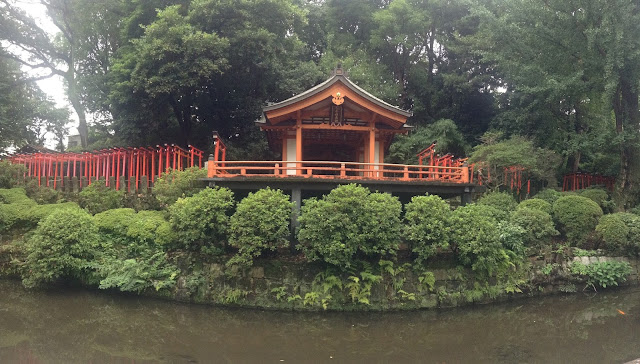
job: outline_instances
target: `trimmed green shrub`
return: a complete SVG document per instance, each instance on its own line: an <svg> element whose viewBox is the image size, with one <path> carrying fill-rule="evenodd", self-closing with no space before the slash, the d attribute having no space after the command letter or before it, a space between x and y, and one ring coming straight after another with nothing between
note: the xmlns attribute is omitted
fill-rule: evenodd
<svg viewBox="0 0 640 364"><path fill-rule="evenodd" d="M0 204L21 204L24 206L29 206L34 205L37 203L28 197L24 188L12 188L8 189L0 189Z"/></svg>
<svg viewBox="0 0 640 364"><path fill-rule="evenodd" d="M628 241L629 229L625 223L618 214L609 214L601 217L595 229L598 234L606 245L607 250L611 252L620 252L627 243Z"/></svg>
<svg viewBox="0 0 640 364"><path fill-rule="evenodd" d="M279 190L273 190L267 187L249 195L238 203L236 210L230 220L230 229L229 244L239 249L237 255L230 260L229 264L251 265L254 257L258 257L266 250L275 251L278 247L289 247L290 232L289 227L293 204L286 195Z"/></svg>
<svg viewBox="0 0 640 364"><path fill-rule="evenodd" d="M206 169L201 169L197 167L191 167L182 171L176 170L171 170L167 173L163 173L154 184L152 192L160 202L165 205L170 205L174 203L180 198L189 197L194 195L201 191L205 183L199 180L207 177L207 173Z"/></svg>
<svg viewBox="0 0 640 364"><path fill-rule="evenodd" d="M449 247L450 237L450 225L449 220L451 216L452 212L448 203L443 200L438 196L432 195L425 196L414 196L409 203L405 205L405 218L406 222L404 234L406 240L410 243L412 251L417 255L416 262L421 263L430 257L436 254L438 248L445 249Z"/></svg>
<svg viewBox="0 0 640 364"><path fill-rule="evenodd" d="M510 212L516 209L518 204L514 197L510 194L505 192L491 192L482 196L477 202L478 205L484 205L493 207L499 211L497 216L498 220L506 220L508 217Z"/></svg>
<svg viewBox="0 0 640 364"><path fill-rule="evenodd" d="M573 246L583 243L586 239L594 230L597 224L598 220L603 214L602 210L599 205L590 199L580 196L574 195L570 195L559 198L553 205L553 217L560 229L559 229Z"/></svg>
<svg viewBox="0 0 640 364"><path fill-rule="evenodd" d="M173 230L171 225L165 218L165 213L160 211L141 211L134 215L131 221L129 222L126 234L131 239L139 245L142 244L163 246L167 246L176 240L176 235Z"/></svg>
<svg viewBox="0 0 640 364"><path fill-rule="evenodd" d="M107 210L121 208L124 206L124 199L125 191L118 191L109 187L105 186L104 182L98 181L82 189L82 190L79 194L79 205L93 215Z"/></svg>
<svg viewBox="0 0 640 364"><path fill-rule="evenodd" d="M605 244L605 248L610 254L619 255L637 256L640 252L640 217L630 213L615 213L606 215L600 218L598 225L596 227L596 232Z"/></svg>
<svg viewBox="0 0 640 364"><path fill-rule="evenodd" d="M169 207L170 221L172 226L176 231L178 239L178 247L192 250L213 249L212 253L221 253L225 246L231 212L235 202L233 193L230 189L218 187L214 188L207 188L190 197L180 198L174 204Z"/></svg>
<svg viewBox="0 0 640 364"><path fill-rule="evenodd" d="M451 218L452 244L452 250L456 253L461 264L470 267L482 277L488 278L494 274L502 274L517 263L521 258L504 246L501 239L498 221L493 216L494 207L483 205L471 204L466 206L457 208L453 213ZM507 240L512 240L514 236L509 236Z"/></svg>
<svg viewBox="0 0 640 364"><path fill-rule="evenodd" d="M131 222L136 214L136 211L130 208L119 208L105 211L97 214L93 216L94 223L100 233L103 234L125 236Z"/></svg>
<svg viewBox="0 0 640 364"><path fill-rule="evenodd" d="M556 202L555 201L564 196L564 194L563 193L556 190L555 189L547 188L537 193L534 197L537 199L541 199L546 201L552 205Z"/></svg>
<svg viewBox="0 0 640 364"><path fill-rule="evenodd" d="M516 225L521 227L526 233L524 242L527 247L536 248L540 248L545 245L549 245L553 236L559 235L559 232L555 229L555 225L550 214L542 210L524 207L526 208L519 208L511 214L511 222ZM544 203L549 204L542 200L538 200Z"/></svg>
<svg viewBox="0 0 640 364"><path fill-rule="evenodd" d="M24 165L20 164L13 164L8 161L0 161L0 188L5 189L12 188L22 184L24 176L26 169Z"/></svg>
<svg viewBox="0 0 640 364"><path fill-rule="evenodd" d="M579 191L579 196L585 197L590 199L597 203L601 207L603 211L608 212L613 211L615 207L615 203L609 200L609 196L607 191L601 188L596 187L592 187Z"/></svg>
<svg viewBox="0 0 640 364"><path fill-rule="evenodd" d="M629 256L640 256L640 217L634 214L628 213L619 213L617 214L620 218L625 224L629 230L628 237L628 242L623 252L622 253Z"/></svg>
<svg viewBox="0 0 640 364"><path fill-rule="evenodd" d="M301 243L300 247L310 261L322 259L326 262L344 269L353 265L356 254L395 254L398 246L401 226L400 219L402 206L396 197L382 193L372 193L366 188L353 184L338 187L320 199L313 198L305 201L299 219L300 227L298 238Z"/></svg>
<svg viewBox="0 0 640 364"><path fill-rule="evenodd" d="M522 201L518 206L516 210L525 208L539 210L545 212L550 215L552 214L552 204L542 199L536 198L529 199Z"/></svg>
<svg viewBox="0 0 640 364"><path fill-rule="evenodd" d="M56 203L63 198L63 194L61 192L45 186L38 186L38 182L36 179L32 179L26 184L25 188L27 196L35 201L39 204L51 204Z"/></svg>
<svg viewBox="0 0 640 364"><path fill-rule="evenodd" d="M39 222L55 211L65 208L79 208L77 204L70 202L57 204L37 205L32 199L30 204L19 203L9 204L0 204L0 231L7 231L15 228L28 230L33 229L37 226Z"/></svg>
<svg viewBox="0 0 640 364"><path fill-rule="evenodd" d="M97 230L89 214L78 208L63 208L55 211L40 223L34 233L26 244L27 257L23 268L23 283L25 287L34 287L45 283L67 278L86 278L90 273L87 268L89 262L93 260L98 249L98 235Z"/></svg>

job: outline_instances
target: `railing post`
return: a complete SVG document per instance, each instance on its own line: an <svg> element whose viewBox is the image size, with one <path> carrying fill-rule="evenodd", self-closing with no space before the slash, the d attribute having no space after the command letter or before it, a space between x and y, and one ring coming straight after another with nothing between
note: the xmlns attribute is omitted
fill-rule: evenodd
<svg viewBox="0 0 640 364"><path fill-rule="evenodd" d="M404 168L404 180L408 180L409 178L409 173L408 166L405 165Z"/></svg>
<svg viewBox="0 0 640 364"><path fill-rule="evenodd" d="M214 158L213 154L210 154L208 158L207 169L208 170L207 174L208 178L211 178L215 176L216 174L216 167Z"/></svg>
<svg viewBox="0 0 640 364"><path fill-rule="evenodd" d="M341 163L341 167L340 174L341 177L345 177L346 175L345 163Z"/></svg>
<svg viewBox="0 0 640 364"><path fill-rule="evenodd" d="M462 167L462 183L469 183L469 168L467 163L465 162Z"/></svg>
<svg viewBox="0 0 640 364"><path fill-rule="evenodd" d="M275 166L274 171L274 175L277 176L279 175L279 165L280 167L279 163L276 163Z"/></svg>

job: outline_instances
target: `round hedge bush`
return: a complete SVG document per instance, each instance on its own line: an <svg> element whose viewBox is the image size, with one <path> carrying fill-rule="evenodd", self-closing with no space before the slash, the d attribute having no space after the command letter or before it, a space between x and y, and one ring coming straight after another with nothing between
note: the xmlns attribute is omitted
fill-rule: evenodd
<svg viewBox="0 0 640 364"><path fill-rule="evenodd" d="M47 282L51 282L65 278L84 278L88 273L88 263L94 261L94 255L98 253L99 240L97 230L90 215L84 210L77 208L62 208L53 212L39 224L37 228L27 242L26 248L27 257L23 267L23 284L27 287L34 287Z"/></svg>
<svg viewBox="0 0 640 364"><path fill-rule="evenodd" d="M601 218L596 228L598 235L605 244L605 248L610 254L619 255L637 256L640 252L640 217L634 214L628 213L616 213L605 215Z"/></svg>
<svg viewBox="0 0 640 364"><path fill-rule="evenodd" d="M553 217L562 232L573 246L583 243L586 239L594 230L598 222L598 219L603 215L603 211L597 203L590 199L585 197L574 195L570 195L559 198L553 205Z"/></svg>
<svg viewBox="0 0 640 364"><path fill-rule="evenodd" d="M471 268L485 278L497 274L504 273L520 259L514 252L504 246L501 237L501 226L506 229L511 226L503 226L493 217L495 208L486 205L473 204L458 208L452 213L451 222L451 245L459 260L462 264ZM510 246L519 244L509 241ZM509 240L513 240L510 232Z"/></svg>
<svg viewBox="0 0 640 364"><path fill-rule="evenodd" d="M266 250L275 251L278 247L289 247L290 232L289 227L293 204L281 190L275 190L268 188L250 194L239 202L230 220L230 229L229 244L239 249L238 254L230 260L230 264L251 265L254 257L258 257Z"/></svg>
<svg viewBox="0 0 640 364"><path fill-rule="evenodd" d="M563 193L551 188L547 188L537 193L534 197L537 199L541 199L546 201L552 205L556 202L555 201L562 197L563 197Z"/></svg>
<svg viewBox="0 0 640 364"><path fill-rule="evenodd" d="M191 167L182 171L174 169L164 173L155 181L152 192L156 197L159 202L165 205L170 205L176 202L179 198L190 197L200 192L204 186L201 179L207 177L207 169L195 167Z"/></svg>
<svg viewBox="0 0 640 364"><path fill-rule="evenodd" d="M178 248L194 250L213 249L213 253L220 253L226 244L229 220L234 203L234 194L230 189L218 187L214 188L206 188L190 197L180 198L169 208L171 226L175 229L178 240Z"/></svg>
<svg viewBox="0 0 640 364"><path fill-rule="evenodd" d="M125 191L118 191L105 185L104 181L97 181L88 186L83 188L79 195L79 205L93 215L107 210L120 208L124 207L124 201Z"/></svg>
<svg viewBox="0 0 640 364"><path fill-rule="evenodd" d="M511 222L516 225L521 227L525 231L526 235L524 243L527 247L536 248L540 248L545 245L549 245L553 236L559 235L559 233L556 229L551 215L545 211L533 208L520 207L511 214ZM549 204L542 200L538 200L544 203Z"/></svg>
<svg viewBox="0 0 640 364"><path fill-rule="evenodd" d="M432 195L425 196L414 196L409 203L405 205L405 219L406 221L404 234L406 240L410 243L412 251L417 255L416 262L421 263L435 254L438 248L448 248L450 239L450 219L452 212L449 204L438 196Z"/></svg>
<svg viewBox="0 0 640 364"><path fill-rule="evenodd" d="M299 246L310 261L322 259L326 262L344 269L348 268L353 265L356 254L395 254L399 242L401 226L400 218L402 206L397 198L385 193L371 193L368 189L358 185L351 184L338 187L320 199L312 198L305 201L299 219L300 228L298 234Z"/></svg>
<svg viewBox="0 0 640 364"><path fill-rule="evenodd" d="M547 213L548 214L552 214L552 204L542 199L536 198L528 199L523 201L518 205L517 210L525 208L539 210Z"/></svg>
<svg viewBox="0 0 640 364"><path fill-rule="evenodd" d="M506 220L508 217L510 212L516 209L518 204L514 197L510 194L505 192L490 192L481 197L477 202L478 205L484 205L493 207L500 212L497 215L498 220Z"/></svg>
<svg viewBox="0 0 640 364"><path fill-rule="evenodd" d="M618 214L609 214L601 217L595 229L599 236L606 245L607 251L616 253L622 251L628 242L629 228Z"/></svg>

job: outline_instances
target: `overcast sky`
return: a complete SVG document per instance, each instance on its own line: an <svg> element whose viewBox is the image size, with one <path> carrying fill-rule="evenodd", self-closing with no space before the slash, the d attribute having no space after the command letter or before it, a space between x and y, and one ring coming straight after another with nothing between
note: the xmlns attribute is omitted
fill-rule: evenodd
<svg viewBox="0 0 640 364"><path fill-rule="evenodd" d="M68 126L70 135L77 134L77 118L66 97L62 77L56 75L44 80L37 81L37 83L42 90L48 94L51 99L55 101L58 107L67 107L70 111L71 122ZM53 34L57 33L57 29L46 15L46 9L38 0L21 0L16 2L21 7L30 15L34 18L43 29ZM51 148L55 147L55 143L51 138L54 136L50 135L47 141L46 146ZM27 68L22 69L30 75L34 73Z"/></svg>

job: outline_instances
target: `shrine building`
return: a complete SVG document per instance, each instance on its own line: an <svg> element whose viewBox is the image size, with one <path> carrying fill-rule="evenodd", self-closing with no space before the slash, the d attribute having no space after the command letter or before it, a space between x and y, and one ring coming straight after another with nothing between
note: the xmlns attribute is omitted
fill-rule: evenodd
<svg viewBox="0 0 640 364"><path fill-rule="evenodd" d="M464 159L456 159L449 155L439 157L433 155L433 149L426 148L420 155L420 165L393 164L384 162L390 145L397 134L406 134L412 128L405 123L412 113L377 98L355 84L349 79L342 68L337 66L330 78L314 87L283 101L264 106L262 116L256 123L266 134L269 146L276 155L282 155L279 161L240 161L226 160L226 148L220 138L216 139L215 153L209 157L207 182L212 186L217 185L237 189L257 189L269 186L291 191L292 198L299 207L301 190L325 191L346 183L358 183L373 190L410 195L429 193L438 194L444 197L462 196L462 203L469 202L477 186L472 181L472 172Z"/></svg>

